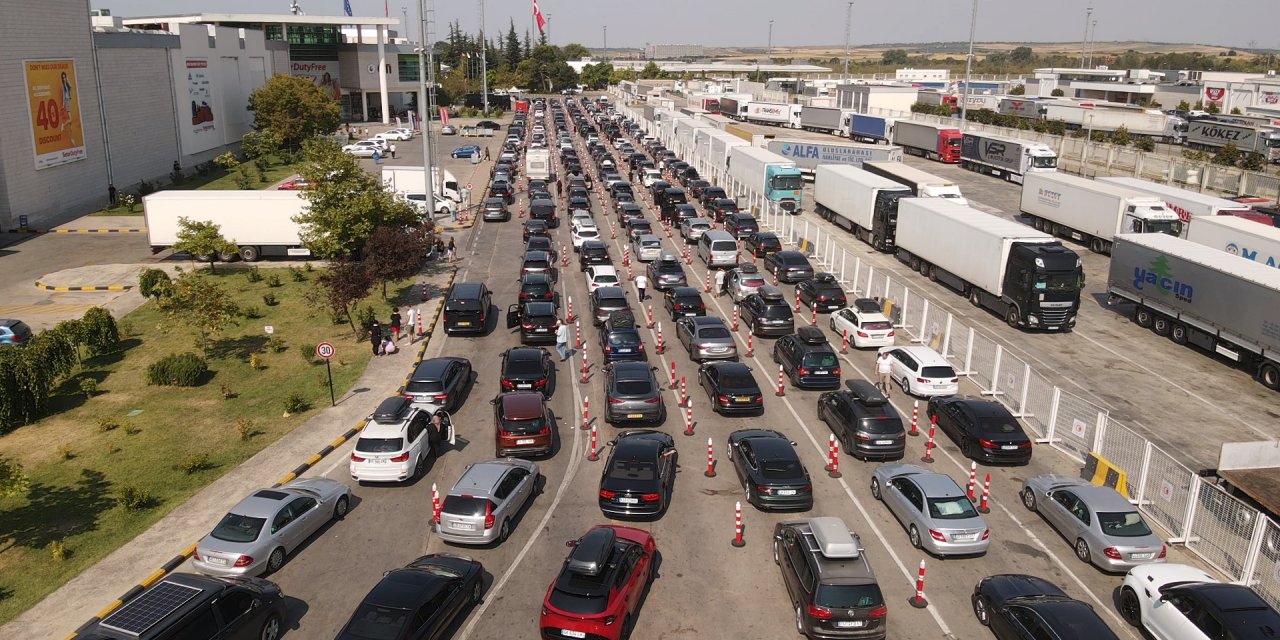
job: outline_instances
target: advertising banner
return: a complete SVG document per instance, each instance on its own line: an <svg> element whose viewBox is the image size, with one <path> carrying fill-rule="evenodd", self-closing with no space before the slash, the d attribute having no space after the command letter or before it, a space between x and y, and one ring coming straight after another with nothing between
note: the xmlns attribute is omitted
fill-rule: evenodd
<svg viewBox="0 0 1280 640"><path fill-rule="evenodd" d="M35 165L37 170L81 160L86 157L86 152L75 67L75 61L71 59L54 60L24 60L25 77L29 111L32 128Z"/></svg>
<svg viewBox="0 0 1280 640"><path fill-rule="evenodd" d="M291 75L298 77L304 77L309 78L328 93L333 99L337 100L341 98L341 94L338 61L296 61L291 63Z"/></svg>
<svg viewBox="0 0 1280 640"><path fill-rule="evenodd" d="M188 58L184 61L187 77L191 116L191 130L194 139L198 141L206 137L212 137L216 132L217 126L215 120L212 78L209 68L209 60L202 58Z"/></svg>

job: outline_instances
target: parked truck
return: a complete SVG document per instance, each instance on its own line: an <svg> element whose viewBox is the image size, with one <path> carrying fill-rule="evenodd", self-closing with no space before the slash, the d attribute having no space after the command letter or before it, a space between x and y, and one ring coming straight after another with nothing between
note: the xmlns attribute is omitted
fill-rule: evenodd
<svg viewBox="0 0 1280 640"><path fill-rule="evenodd" d="M749 100L738 96L725 96L720 98L720 114L738 120L742 120L745 116Z"/></svg>
<svg viewBox="0 0 1280 640"><path fill-rule="evenodd" d="M934 175L899 162L885 162L874 161L865 163L862 168L870 172L908 187L914 197L929 198L945 198L963 205L967 205L958 185L954 182Z"/></svg>
<svg viewBox="0 0 1280 640"><path fill-rule="evenodd" d="M898 259L932 279L941 281L968 298L972 304L990 309L1001 315L1010 326L1018 328L1070 331L1075 325L1083 283L1082 263L1078 255L1064 246L1054 237L1021 224L939 198L905 198L899 204L896 238Z"/></svg>
<svg viewBox="0 0 1280 640"><path fill-rule="evenodd" d="M1187 128L1187 122L1181 118L1136 107L1108 106L1090 103L1046 102L1041 105L1042 119L1063 121L1069 129L1113 132L1123 127L1132 135L1151 138L1164 142L1177 144L1183 142Z"/></svg>
<svg viewBox="0 0 1280 640"><path fill-rule="evenodd" d="M847 138L851 136L852 130L852 116L856 112L852 109L845 109L830 107L806 105L801 109L801 128L812 131L831 134L837 136Z"/></svg>
<svg viewBox="0 0 1280 640"><path fill-rule="evenodd" d="M1109 254L1114 236L1119 233L1162 233L1178 237L1182 232L1182 224L1177 214L1167 208L1161 199L1139 191L1079 176L1056 172L1035 172L1025 175L1022 187L1020 210L1031 219L1034 228L1051 234L1064 236L1085 244L1096 253Z"/></svg>
<svg viewBox="0 0 1280 640"><path fill-rule="evenodd" d="M1265 224L1270 224L1270 217L1243 204L1204 193L1198 193L1170 185L1160 184L1132 177L1100 177L1099 181L1119 185L1155 196L1163 200L1168 208L1178 214L1183 224L1183 236L1185 236L1195 218L1228 215L1245 218Z"/></svg>
<svg viewBox="0 0 1280 640"><path fill-rule="evenodd" d="M382 169L382 180L385 187L395 193L425 193L425 188L424 170L422 166L388 166L384 165ZM456 177L450 171L436 167L433 170L433 184L435 188L435 195L456 204L462 202L459 184Z"/></svg>
<svg viewBox="0 0 1280 640"><path fill-rule="evenodd" d="M816 167L823 164L842 164L860 166L866 162L880 161L901 162L903 154L902 149L896 146L875 145L852 142L826 142L814 140L774 138L765 142L767 149L795 162L803 174L812 175Z"/></svg>
<svg viewBox="0 0 1280 640"><path fill-rule="evenodd" d="M815 168L814 209L818 215L851 232L864 242L881 251L891 251L895 245L895 234L900 200L913 196L909 188L896 182L852 166L823 164Z"/></svg>
<svg viewBox="0 0 1280 640"><path fill-rule="evenodd" d="M960 130L954 126L906 120L899 120L893 129L892 143L901 146L906 153L921 156L936 161L952 164L960 163L961 157L961 142L962 136Z"/></svg>
<svg viewBox="0 0 1280 640"><path fill-rule="evenodd" d="M962 139L961 166L969 170L985 173L1020 184L1025 174L1037 171L1056 171L1057 163L1057 154L1047 145L1014 138L1003 137L982 133L964 133Z"/></svg>
<svg viewBox="0 0 1280 640"><path fill-rule="evenodd" d="M1235 362L1271 390L1280 389L1280 270L1217 249L1161 234L1122 234L1115 237L1108 279L1109 303L1126 301L1134 304L1133 319L1135 323L1179 344L1190 344Z"/></svg>
<svg viewBox="0 0 1280 640"><path fill-rule="evenodd" d="M799 128L801 124L801 115L802 105L796 104L751 101L747 105L745 121L767 124L790 128Z"/></svg>
<svg viewBox="0 0 1280 640"><path fill-rule="evenodd" d="M794 162L766 149L749 146L738 146L729 150L728 175L747 188L761 194L770 201L777 202L783 210L793 214L800 213L803 180L800 170Z"/></svg>
<svg viewBox="0 0 1280 640"><path fill-rule="evenodd" d="M1280 267L1280 229L1273 226L1265 226L1249 220L1230 216L1200 217L1187 231L1186 238L1192 242L1227 252L1270 267Z"/></svg>
<svg viewBox="0 0 1280 640"><path fill-rule="evenodd" d="M1224 119L1202 119L1190 122L1187 129L1186 142L1187 146L1209 150L1215 150L1233 143L1240 151L1257 153L1263 155L1268 163L1280 162L1280 130L1275 128L1260 126L1256 123L1245 121L1230 122Z"/></svg>
<svg viewBox="0 0 1280 640"><path fill-rule="evenodd" d="M222 236L237 246L237 252L217 255L220 260L229 261L239 258L247 262L253 262L264 256L306 257L312 255L300 239L300 225L293 220L310 206L300 191L257 190L231 191L209 190L166 190L143 196L145 222L152 253L158 253L169 248L176 242L181 218L217 224Z"/></svg>
<svg viewBox="0 0 1280 640"><path fill-rule="evenodd" d="M850 135L854 140L873 143L884 142L888 143L891 138L894 127L897 122L896 118L869 115L854 113L851 119L851 131Z"/></svg>
<svg viewBox="0 0 1280 640"><path fill-rule="evenodd" d="M1221 443L1217 468L1199 470L1199 475L1222 490L1201 492L1201 498L1206 504L1208 513L1222 519L1236 531L1249 535L1251 540L1256 540L1265 558L1273 561L1280 557L1280 528L1273 524L1260 529L1255 527L1259 514L1275 523L1280 520L1280 440Z"/></svg>

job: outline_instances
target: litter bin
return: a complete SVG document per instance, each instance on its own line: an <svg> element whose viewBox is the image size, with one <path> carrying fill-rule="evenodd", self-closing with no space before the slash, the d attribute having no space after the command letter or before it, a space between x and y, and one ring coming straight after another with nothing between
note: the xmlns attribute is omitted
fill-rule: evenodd
<svg viewBox="0 0 1280 640"><path fill-rule="evenodd" d="M470 163L474 165L481 163L481 156L482 152L480 153L475 153L470 156Z"/></svg>

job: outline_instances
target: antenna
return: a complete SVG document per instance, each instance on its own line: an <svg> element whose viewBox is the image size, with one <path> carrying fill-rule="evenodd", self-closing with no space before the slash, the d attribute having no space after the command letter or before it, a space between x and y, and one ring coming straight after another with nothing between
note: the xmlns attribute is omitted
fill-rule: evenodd
<svg viewBox="0 0 1280 640"><path fill-rule="evenodd" d="M292 0L290 8L290 12L294 15L302 15L303 13L300 7L298 0Z"/></svg>

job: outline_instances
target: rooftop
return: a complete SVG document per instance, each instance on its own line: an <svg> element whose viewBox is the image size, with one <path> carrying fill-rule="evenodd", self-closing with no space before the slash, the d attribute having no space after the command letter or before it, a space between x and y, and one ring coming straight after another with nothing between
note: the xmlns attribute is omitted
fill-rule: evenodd
<svg viewBox="0 0 1280 640"><path fill-rule="evenodd" d="M131 17L121 19L125 26L147 25L161 23L261 23L284 24L356 25L399 25L401 18L383 17L337 16L294 14L219 13L197 13L172 15Z"/></svg>

